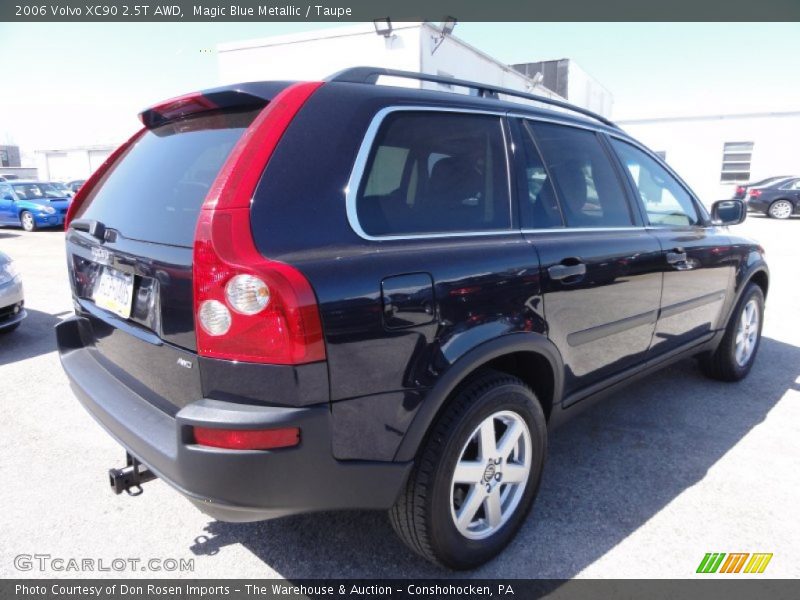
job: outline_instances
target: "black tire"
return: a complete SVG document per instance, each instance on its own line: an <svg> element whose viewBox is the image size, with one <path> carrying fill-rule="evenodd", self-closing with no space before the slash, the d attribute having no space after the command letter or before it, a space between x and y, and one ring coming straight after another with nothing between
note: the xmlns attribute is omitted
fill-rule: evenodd
<svg viewBox="0 0 800 600"><path fill-rule="evenodd" d="M705 374L711 378L723 381L732 382L739 381L748 375L756 358L760 342L763 325L764 305L764 295L762 290L756 283L749 283L732 313L723 337L717 349L711 354L702 358L700 362L701 367ZM755 301L758 317L757 333L754 347L747 360L742 365L736 359L737 335L740 321L745 308L751 300Z"/></svg>
<svg viewBox="0 0 800 600"><path fill-rule="evenodd" d="M794 211L791 201L784 199L779 199L770 204L767 213L768 217L784 220L789 219ZM787 204L788 206L788 213L787 210Z"/></svg>
<svg viewBox="0 0 800 600"><path fill-rule="evenodd" d="M32 232L37 229L34 217L29 211L22 211L20 214L20 222L23 229L28 232Z"/></svg>
<svg viewBox="0 0 800 600"><path fill-rule="evenodd" d="M393 528L406 545L431 562L453 569L470 569L482 564L498 554L513 538L529 511L538 490L546 454L547 432L543 410L533 391L517 378L501 372L486 370L463 386L450 401L436 422L418 454L416 462L405 488L389 513ZM501 411L510 412L521 418L527 426L531 444L530 470L516 507L509 510L507 519L489 536L478 540L468 538L458 530L451 514L451 497L453 473L464 449L479 425ZM482 502L479 512L484 510Z"/></svg>

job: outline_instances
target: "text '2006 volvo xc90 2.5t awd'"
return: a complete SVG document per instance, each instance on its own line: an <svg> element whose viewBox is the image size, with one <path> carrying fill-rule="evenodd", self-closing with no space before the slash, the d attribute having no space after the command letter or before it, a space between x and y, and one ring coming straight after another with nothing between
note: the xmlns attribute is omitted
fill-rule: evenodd
<svg viewBox="0 0 800 600"><path fill-rule="evenodd" d="M466 81L362 67L340 73L323 82L238 84L176 98L140 113L144 128L114 153L79 191L68 214L66 245L76 315L56 326L61 361L82 404L127 451L127 466L109 471L115 491L131 490L157 475L221 521L251 521L304 512L337 509L388 509L395 531L418 554L451 568L473 568L499 553L525 520L540 483L549 432L566 417L630 380L684 356L698 356L707 374L728 382L747 376L758 350L768 278L762 247L727 230L746 216L740 200L717 202L709 215L687 186L654 154L599 115L563 103ZM471 95L378 85L381 75L436 81L473 90Z"/></svg>

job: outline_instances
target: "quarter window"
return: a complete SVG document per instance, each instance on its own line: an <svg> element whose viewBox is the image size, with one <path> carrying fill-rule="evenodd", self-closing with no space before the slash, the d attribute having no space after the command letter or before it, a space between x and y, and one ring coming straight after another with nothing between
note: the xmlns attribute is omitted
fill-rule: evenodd
<svg viewBox="0 0 800 600"><path fill-rule="evenodd" d="M370 196L377 195L386 195L399 188L402 182L403 171L408 159L409 149L396 147L386 145L378 148L374 158L374 166L367 181L364 194Z"/></svg>
<svg viewBox="0 0 800 600"><path fill-rule="evenodd" d="M542 123L530 123L544 158L549 173L551 177L568 227L588 228L597 227L621 227L634 225L624 189L608 156L595 133L572 127Z"/></svg>
<svg viewBox="0 0 800 600"><path fill-rule="evenodd" d="M665 168L647 154L627 143L611 138L611 143L628 171L644 205L650 225L657 226L685 226L696 225L699 221L697 212L691 197L685 189L669 173Z"/></svg>
<svg viewBox="0 0 800 600"><path fill-rule="evenodd" d="M356 210L361 229L373 236L458 232L477 232L509 229L511 224L506 155L501 118L492 116L438 112L397 111L388 115L382 123L369 156L356 199Z"/></svg>
<svg viewBox="0 0 800 600"><path fill-rule="evenodd" d="M750 169L754 142L729 142L724 144L723 149L723 157L721 175L721 182L725 183L738 182L747 182L750 178Z"/></svg>

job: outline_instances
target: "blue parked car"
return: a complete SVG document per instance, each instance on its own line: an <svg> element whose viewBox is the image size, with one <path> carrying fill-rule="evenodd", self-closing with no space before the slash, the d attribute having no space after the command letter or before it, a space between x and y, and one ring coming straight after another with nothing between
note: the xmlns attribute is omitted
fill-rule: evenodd
<svg viewBox="0 0 800 600"><path fill-rule="evenodd" d="M48 182L21 180L14 180L6 182L0 182L0 225L13 225L20 226L26 231L33 231L39 228L62 226L71 199L63 192Z"/></svg>

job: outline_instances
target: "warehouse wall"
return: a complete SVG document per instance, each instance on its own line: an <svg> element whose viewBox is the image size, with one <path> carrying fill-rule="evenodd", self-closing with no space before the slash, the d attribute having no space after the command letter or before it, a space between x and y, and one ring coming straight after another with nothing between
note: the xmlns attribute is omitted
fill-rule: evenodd
<svg viewBox="0 0 800 600"><path fill-rule="evenodd" d="M20 152L19 147L15 145L0 145L0 167L21 167Z"/></svg>
<svg viewBox="0 0 800 600"><path fill-rule="evenodd" d="M595 79L573 61L569 61L569 74L567 99L572 103L589 109L606 117L611 117L613 108L613 95Z"/></svg>
<svg viewBox="0 0 800 600"><path fill-rule="evenodd" d="M421 71L430 74L445 75L526 92L530 92L553 98L559 98L558 94L541 86L533 88L531 80L511 67L503 65L485 53L457 38L447 37L437 46L438 38L438 29L426 26L421 29L420 49L421 57ZM423 87L431 89L444 89L442 85L426 83ZM463 91L458 88L451 91Z"/></svg>
<svg viewBox="0 0 800 600"><path fill-rule="evenodd" d="M42 180L65 181L76 179L86 179L109 156L114 148L108 147L81 148L60 150L43 150L35 153L39 176Z"/></svg>
<svg viewBox="0 0 800 600"><path fill-rule="evenodd" d="M543 85L565 98L571 103L586 108L606 117L611 117L613 106L613 95L603 85L570 59L562 59L515 64L512 68L532 79L537 73L541 73Z"/></svg>

